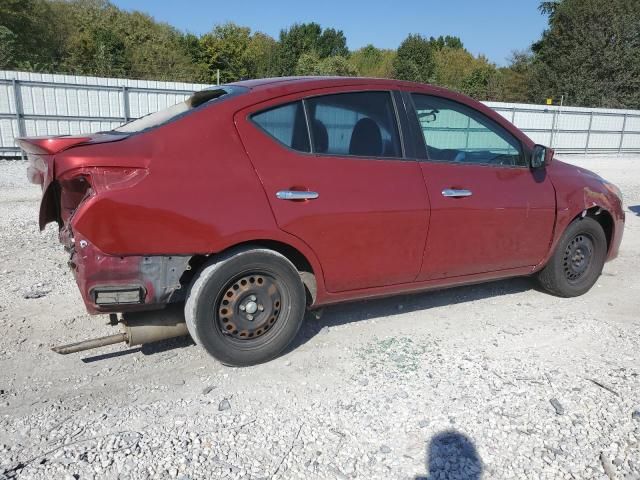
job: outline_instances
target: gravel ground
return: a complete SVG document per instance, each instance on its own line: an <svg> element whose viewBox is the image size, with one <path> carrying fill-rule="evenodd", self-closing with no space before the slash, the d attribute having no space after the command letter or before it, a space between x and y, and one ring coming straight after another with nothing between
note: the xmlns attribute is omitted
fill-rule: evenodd
<svg viewBox="0 0 640 480"><path fill-rule="evenodd" d="M574 158L569 160L596 171L620 186L625 196L627 224L620 257L608 265L593 291L577 299L559 299L540 292L525 278L430 293L330 307L318 321L311 314L293 348L282 357L262 366L236 369L221 366L184 338L133 349L119 346L67 356L54 355L50 346L113 333L104 316L87 316L52 225L41 235L36 224L39 189L26 183L24 162L0 162L0 326L4 333L0 338L0 478L73 479L110 478L235 478L505 479L512 478L640 479L640 157Z"/></svg>

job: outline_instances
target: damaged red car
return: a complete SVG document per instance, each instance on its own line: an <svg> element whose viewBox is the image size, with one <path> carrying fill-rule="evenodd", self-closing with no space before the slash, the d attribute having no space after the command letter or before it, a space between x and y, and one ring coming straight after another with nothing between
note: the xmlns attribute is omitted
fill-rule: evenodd
<svg viewBox="0 0 640 480"><path fill-rule="evenodd" d="M293 340L308 309L339 302L522 276L535 276L550 293L570 298L588 292L600 275L604 262L617 256L625 221L619 189L594 173L553 159L553 150L536 144L496 112L466 96L432 86L393 80L346 78L280 78L240 82L203 90L182 103L108 131L89 135L18 139L30 160L28 177L43 188L39 227L56 221L84 302L90 313L117 313L161 309L172 303L184 305L186 328L196 343L225 364L250 365L274 358Z"/></svg>

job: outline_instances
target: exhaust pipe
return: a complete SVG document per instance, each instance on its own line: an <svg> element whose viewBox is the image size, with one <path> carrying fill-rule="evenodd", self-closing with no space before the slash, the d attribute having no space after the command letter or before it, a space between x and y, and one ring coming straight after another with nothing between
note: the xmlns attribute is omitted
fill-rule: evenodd
<svg viewBox="0 0 640 480"><path fill-rule="evenodd" d="M176 337L189 335L186 325L182 305L176 304L159 311L134 312L125 313L122 320L123 332L117 334L51 348L55 352L64 355L124 342L130 347L140 345Z"/></svg>
<svg viewBox="0 0 640 480"><path fill-rule="evenodd" d="M113 335L107 336L75 343L61 346L53 347L52 351L64 355L101 347L127 341L127 333L120 333Z"/></svg>

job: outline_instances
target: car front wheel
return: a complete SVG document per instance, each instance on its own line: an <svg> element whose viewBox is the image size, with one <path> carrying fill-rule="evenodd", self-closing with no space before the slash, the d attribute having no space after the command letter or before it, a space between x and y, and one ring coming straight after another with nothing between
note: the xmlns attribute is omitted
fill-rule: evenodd
<svg viewBox="0 0 640 480"><path fill-rule="evenodd" d="M274 251L258 248L247 248L230 252L205 264L192 283L185 306L185 316L189 332L195 342L205 348L208 353L226 365L243 366L261 363L272 359L281 353L296 336L304 317L306 296L300 276L294 265L284 256Z"/></svg>
<svg viewBox="0 0 640 480"><path fill-rule="evenodd" d="M567 228L559 242L553 255L547 264L538 274L538 279L543 288L555 295L562 297L574 297L586 293L595 283L601 274L607 254L607 243L605 234L600 224L592 218L585 217L574 220Z"/></svg>

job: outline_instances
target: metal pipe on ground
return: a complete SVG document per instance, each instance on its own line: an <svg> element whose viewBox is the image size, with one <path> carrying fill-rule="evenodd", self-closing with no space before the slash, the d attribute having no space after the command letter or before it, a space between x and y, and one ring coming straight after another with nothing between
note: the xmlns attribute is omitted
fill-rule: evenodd
<svg viewBox="0 0 640 480"><path fill-rule="evenodd" d="M127 340L126 333L121 333L113 335L98 338L55 347L51 349L55 352L64 355L101 347L123 342Z"/></svg>
<svg viewBox="0 0 640 480"><path fill-rule="evenodd" d="M174 304L162 310L124 313L121 323L123 328L123 332L113 335L88 340L51 348L55 352L64 355L124 342L130 347L188 335L182 305Z"/></svg>

